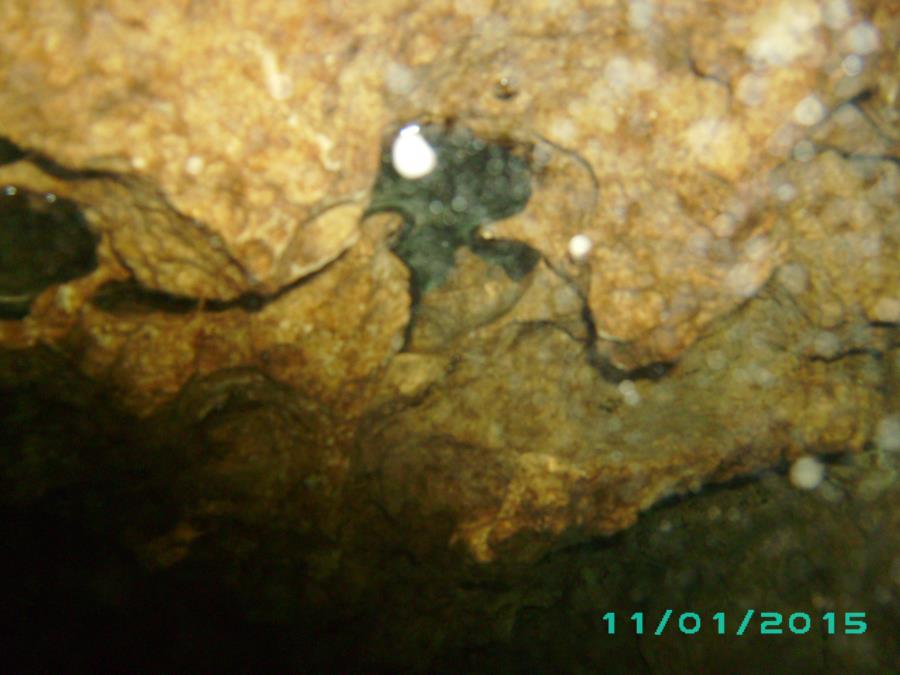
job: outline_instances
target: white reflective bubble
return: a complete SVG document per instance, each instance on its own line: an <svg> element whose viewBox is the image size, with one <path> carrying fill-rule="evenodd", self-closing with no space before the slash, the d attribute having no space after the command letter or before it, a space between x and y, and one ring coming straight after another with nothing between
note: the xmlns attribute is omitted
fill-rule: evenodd
<svg viewBox="0 0 900 675"><path fill-rule="evenodd" d="M197 176L203 171L205 164L204 159L198 155L192 155L185 161L185 171L190 175Z"/></svg>
<svg viewBox="0 0 900 675"><path fill-rule="evenodd" d="M393 142L391 154L393 165L398 174L405 178L412 180L418 179L428 175L433 172L437 165L437 154L422 134L420 126L415 123L402 128Z"/></svg>
<svg viewBox="0 0 900 675"><path fill-rule="evenodd" d="M843 72L849 77L854 77L858 75L863 71L864 61L862 57L856 54L851 54L844 58L841 65Z"/></svg>
<svg viewBox="0 0 900 675"><path fill-rule="evenodd" d="M775 196L781 201L786 203L792 201L797 195L797 190L791 183L785 182L778 185L775 189Z"/></svg>
<svg viewBox="0 0 900 675"><path fill-rule="evenodd" d="M633 407L639 405L641 401L641 397L634 382L629 380L624 380L618 385L617 389L627 405Z"/></svg>
<svg viewBox="0 0 900 675"><path fill-rule="evenodd" d="M852 10L847 0L826 0L822 10L822 17L825 24L831 29L836 30L843 28L848 23L852 16Z"/></svg>
<svg viewBox="0 0 900 675"><path fill-rule="evenodd" d="M649 0L632 0L629 2L628 15L629 26L634 30L639 31L647 30L652 25L655 12L655 8L654 3Z"/></svg>
<svg viewBox="0 0 900 675"><path fill-rule="evenodd" d="M848 30L845 36L845 44L848 49L855 54L862 55L868 55L878 50L880 46L880 39L877 29L871 24L867 22L860 22Z"/></svg>
<svg viewBox="0 0 900 675"><path fill-rule="evenodd" d="M591 240L587 235L581 234L577 234L571 238L568 244L568 252L572 259L576 261L582 261L588 256L593 247L593 244Z"/></svg>
<svg viewBox="0 0 900 675"><path fill-rule="evenodd" d="M814 95L809 95L800 101L795 107L793 111L793 117L796 122L804 126L811 126L820 122L824 117L826 113L826 109L823 103Z"/></svg>
<svg viewBox="0 0 900 675"><path fill-rule="evenodd" d="M815 457L809 456L805 456L796 460L792 465L789 472L789 480L794 487L804 490L812 490L819 486L824 478L825 474L825 467L823 463Z"/></svg>

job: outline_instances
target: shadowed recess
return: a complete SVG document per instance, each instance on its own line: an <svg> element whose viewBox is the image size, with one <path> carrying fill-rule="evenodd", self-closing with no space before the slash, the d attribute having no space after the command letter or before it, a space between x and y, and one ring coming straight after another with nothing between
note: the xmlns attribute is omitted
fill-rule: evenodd
<svg viewBox="0 0 900 675"><path fill-rule="evenodd" d="M29 313L33 300L48 287L87 275L97 267L96 248L99 240L90 230L80 208L72 201L50 194L37 193L8 185L0 193L0 319L21 319Z"/></svg>
<svg viewBox="0 0 900 675"><path fill-rule="evenodd" d="M226 300L205 299L170 293L142 286L136 279L129 279L108 281L101 285L92 296L90 300L93 305L104 312L124 316L149 314L153 313L186 314L194 311L221 312L232 310L241 310L250 313L259 311L269 302L287 292L298 284L289 285L268 296L250 291L232 299Z"/></svg>
<svg viewBox="0 0 900 675"><path fill-rule="evenodd" d="M16 145L4 137L0 137L0 165L10 164L23 158L26 154Z"/></svg>

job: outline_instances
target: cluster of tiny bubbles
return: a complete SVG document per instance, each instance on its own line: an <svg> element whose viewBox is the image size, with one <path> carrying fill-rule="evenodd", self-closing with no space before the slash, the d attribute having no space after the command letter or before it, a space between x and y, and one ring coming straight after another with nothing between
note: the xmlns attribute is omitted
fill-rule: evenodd
<svg viewBox="0 0 900 675"><path fill-rule="evenodd" d="M44 194L44 199L46 202L51 204L56 202L57 198L55 194L51 192L48 192Z"/></svg>

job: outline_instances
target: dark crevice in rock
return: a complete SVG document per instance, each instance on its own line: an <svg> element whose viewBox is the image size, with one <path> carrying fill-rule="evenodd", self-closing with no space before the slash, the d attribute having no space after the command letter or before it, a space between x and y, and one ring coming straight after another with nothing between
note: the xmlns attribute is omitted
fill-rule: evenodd
<svg viewBox="0 0 900 675"><path fill-rule="evenodd" d="M523 243L515 240L484 239L475 237L469 245L472 251L481 257L501 267L510 279L517 281L521 281L535 268L541 257L538 251Z"/></svg>
<svg viewBox="0 0 900 675"><path fill-rule="evenodd" d="M113 171L94 169L73 169L63 166L47 156L29 153L28 157L32 163L39 168L45 173L55 178L66 181L85 180L114 180L119 181L123 179L123 174Z"/></svg>
<svg viewBox="0 0 900 675"><path fill-rule="evenodd" d="M884 129L873 118L872 114L867 108L865 104L874 99L877 93L877 88L871 87L866 89L847 101L844 105L851 105L859 112L874 131L883 139L891 143L895 143L900 142L900 138L898 138Z"/></svg>
<svg viewBox="0 0 900 675"><path fill-rule="evenodd" d="M7 186L0 195L0 318L21 319L29 313L32 301L48 287L84 276L96 269L98 263L96 252L98 238L90 229L79 206L75 202L50 194L41 194L13 186Z"/></svg>
<svg viewBox="0 0 900 675"><path fill-rule="evenodd" d="M869 356L880 362L884 357L883 353L877 349L871 348L856 347L839 352L832 356L813 355L809 357L809 361L829 363L833 363L849 357L860 356Z"/></svg>
<svg viewBox="0 0 900 675"><path fill-rule="evenodd" d="M229 264L237 268L243 267L239 260L233 257L220 237L203 222L184 215L174 206L156 184L146 178L131 173L100 169L78 169L65 166L54 159L37 151L21 148L7 139L0 137L0 165L21 160L29 162L49 176L67 182L105 180L124 186L133 193L151 195L149 202L158 202L158 208L171 213L171 218L186 218L196 230L202 231L216 249L223 252ZM222 311L240 306L250 311L258 311L268 301L277 297L290 290L295 284L290 284L265 297L251 290L229 300L204 301L196 298L188 298L172 294L170 299L164 300L165 292L146 289L146 293L135 291L131 293L132 299L122 304L143 305L143 311L156 306L160 311L168 311L187 302L196 302L211 311ZM117 289L109 294L117 297L103 299L114 306L125 289ZM118 261L132 271L125 260ZM0 306L0 319L4 310Z"/></svg>
<svg viewBox="0 0 900 675"><path fill-rule="evenodd" d="M675 365L675 362L656 362L628 370L618 368L608 360L595 353L590 356L591 363L606 381L617 384L627 380L632 381L643 380L658 381L667 375Z"/></svg>
<svg viewBox="0 0 900 675"><path fill-rule="evenodd" d="M19 160L26 156L25 152L15 144L5 137L0 137L0 165L10 164Z"/></svg>
<svg viewBox="0 0 900 675"><path fill-rule="evenodd" d="M215 313L233 310L242 310L248 313L257 313L269 304L295 289L308 283L330 267L332 263L313 273L296 280L269 294L249 291L229 300L208 299L170 293L146 287L133 277L123 280L115 280L104 283L95 291L90 300L95 307L110 314L129 315L154 313L185 314L195 311L202 311Z"/></svg>
<svg viewBox="0 0 900 675"><path fill-rule="evenodd" d="M591 185L591 191L590 204L585 210L585 214L593 214L599 205L600 183L596 173L590 162L578 151L559 144L538 133L534 132L534 136L539 142L548 146L554 150L572 159L587 176Z"/></svg>
<svg viewBox="0 0 900 675"><path fill-rule="evenodd" d="M863 90L854 96L834 106L828 113L828 119L833 118L842 108L849 107L855 110L879 139L889 147L898 144L899 140L879 125L867 109L866 103L873 99L878 93L876 88L871 87ZM845 160L858 161L885 161L900 165L900 156L887 151L882 153L874 152L865 153L835 144L821 142L812 144L816 154L833 151Z"/></svg>
<svg viewBox="0 0 900 675"><path fill-rule="evenodd" d="M158 312L181 314L189 313L197 308L199 302L195 299L146 288L134 279L119 281L110 281L105 283L97 289L91 299L91 303L96 307L108 313L124 315Z"/></svg>
<svg viewBox="0 0 900 675"><path fill-rule="evenodd" d="M617 367L610 360L600 353L597 346L599 339L594 318L586 299L585 298L582 308L581 318L585 325L588 333L587 346L588 362L606 381L617 384L627 380L633 381L645 379L652 381L658 381L667 375L676 364L672 362L656 362L628 370Z"/></svg>
<svg viewBox="0 0 900 675"><path fill-rule="evenodd" d="M0 136L0 165L12 163L23 159L32 163L45 173L55 178L68 181L73 180L108 179L119 180L122 174L106 170L90 169L73 169L62 165L53 159L39 152L21 147L5 137Z"/></svg>
<svg viewBox="0 0 900 675"><path fill-rule="evenodd" d="M220 312L235 309L241 309L249 313L257 312L274 298L251 292L230 300L208 300L168 293L143 286L134 278L126 280L105 282L91 297L91 303L96 307L108 313L122 315L129 315L153 313L185 314L198 310L213 312Z"/></svg>

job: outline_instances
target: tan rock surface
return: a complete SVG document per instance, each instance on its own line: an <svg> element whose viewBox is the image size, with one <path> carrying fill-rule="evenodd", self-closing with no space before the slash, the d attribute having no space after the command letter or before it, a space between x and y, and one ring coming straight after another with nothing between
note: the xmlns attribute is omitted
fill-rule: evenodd
<svg viewBox="0 0 900 675"><path fill-rule="evenodd" d="M225 245L247 276L246 283L270 291L331 261L354 240L359 210L323 218L334 205L363 199L376 167L379 132L386 121L377 64L385 60L378 43L365 37L374 24L319 3L284 6L273 15L248 2L230 4L226 12L215 6L165 2L150 8L130 2L87 3L47 1L6 3L0 20L4 35L0 71L5 82L0 123L5 134L24 147L43 152L69 168L104 170L151 179L170 207L189 221L203 222ZM156 231L148 238L161 247L177 246L178 232ZM141 270L151 242L126 261Z"/></svg>
<svg viewBox="0 0 900 675"><path fill-rule="evenodd" d="M151 7L125 1L8 0L0 11L0 133L30 154L0 168L0 182L61 195L80 203L100 240L98 271L41 293L23 321L0 321L0 345L13 349L49 343L88 375L113 385L129 409L147 416L178 396L184 385L228 369L254 369L319 401L342 426L342 444L313 460L341 466L396 522L423 517L429 535L465 546L477 559L529 557L561 537L617 532L655 501L806 453L862 449L889 406L890 361L900 309L897 143L897 21L888 4L770 0L766 2L438 2L412 7L406 3L163 3ZM407 269L389 250L401 218L364 215L386 140L411 118L470 127L488 141L510 140L529 149L533 194L524 212L484 227L484 237L525 241L543 260L520 282L462 248L452 280L422 300L408 353L399 355L411 311ZM105 283L132 278L143 287L195 303L185 312L104 310L90 299ZM574 260L567 248L576 234L588 235L594 247L584 260ZM264 419L287 424L275 396ZM294 477L316 468L289 461ZM240 443L267 442L247 432ZM239 447L235 463L254 453Z"/></svg>

